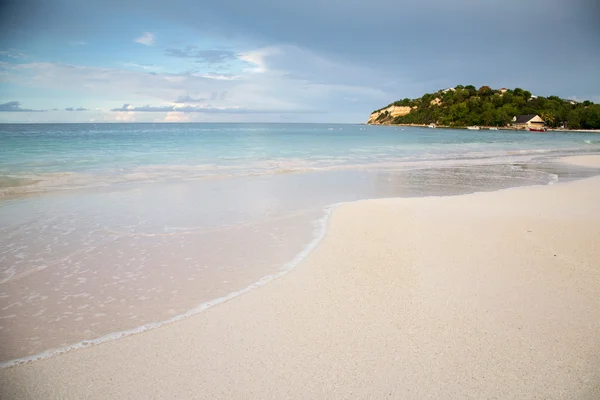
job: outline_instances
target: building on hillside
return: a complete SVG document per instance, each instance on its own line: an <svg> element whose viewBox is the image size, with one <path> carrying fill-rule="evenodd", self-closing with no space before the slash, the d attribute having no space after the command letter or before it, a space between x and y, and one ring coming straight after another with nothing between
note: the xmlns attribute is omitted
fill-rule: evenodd
<svg viewBox="0 0 600 400"><path fill-rule="evenodd" d="M502 88L498 90L502 93L502 94L506 92L508 89L506 88Z"/></svg>
<svg viewBox="0 0 600 400"><path fill-rule="evenodd" d="M545 123L543 119L539 116L534 114L528 115L518 115L512 118L513 126L517 129L530 129L541 130L545 129Z"/></svg>

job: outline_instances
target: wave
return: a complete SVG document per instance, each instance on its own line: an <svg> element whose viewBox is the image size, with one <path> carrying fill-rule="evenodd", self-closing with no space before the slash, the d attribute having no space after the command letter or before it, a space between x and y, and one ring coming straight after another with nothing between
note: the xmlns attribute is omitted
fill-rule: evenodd
<svg viewBox="0 0 600 400"><path fill-rule="evenodd" d="M110 333L91 339L82 340L66 346L50 349L37 354L23 357L3 362L0 362L0 368L6 368L46 359L61 354L86 347L116 340L164 326L198 314L212 307L226 302L263 286L287 274L296 268L322 241L327 233L332 213L338 206L353 202L340 202L324 207L322 217L314 221L314 226L312 238L306 246L292 259L281 267L277 273L266 275L249 285L220 297L203 302L185 312L161 321L152 322L133 328ZM135 233L110 231L120 235L143 236L168 236L195 235L214 232L213 230L189 228L171 230L170 232L153 232ZM553 184L559 180L557 175L533 170L528 172L538 176L536 180L543 184ZM514 177L510 174L504 174L503 169L524 169L520 166L507 165L498 171L496 167L491 168L499 176ZM236 229L246 224L223 227L217 229ZM28 271L32 273L37 271Z"/></svg>
<svg viewBox="0 0 600 400"><path fill-rule="evenodd" d="M0 362L0 369L11 367L45 359L74 350L81 349L90 346L116 340L128 336L144 332L179 321L200 313L210 308L223 303L247 293L287 274L298 266L300 262L306 258L319 244L323 239L327 233L329 220L332 213L337 207L345 203L332 204L324 209L324 215L314 222L313 238L304 248L303 250L287 263L283 265L278 273L265 276L250 285L221 297L200 303L195 307L183 313L162 321L148 323L141 326L130 329L114 332L89 340L83 340L67 346L51 349L37 354L3 362Z"/></svg>
<svg viewBox="0 0 600 400"><path fill-rule="evenodd" d="M108 342L170 324L200 313L210 308L228 301L249 292L285 275L294 269L321 243L327 232L330 218L332 213L338 206L348 202L341 202L329 206L324 209L323 216L314 222L313 237L303 250L287 263L283 265L277 273L264 276L250 285L217 298L203 302L185 312L168 319L149 323L130 329L109 333L92 339L84 340L62 347L47 350L37 354L3 362L0 363L0 368L5 368L43 359L92 345ZM488 159L487 167L483 168L482 175L487 175L491 172L501 177L514 178L514 174L506 173L506 169L524 169L519 165L502 164L499 169L495 164L514 156L504 153L500 156L494 154L491 158L489 153L484 154ZM184 228L165 232L145 232L132 234L128 232L113 232L121 235L144 236L167 236L196 235L211 232L204 229ZM558 175L534 170L527 170L528 173L533 175L530 180L545 184L552 184L558 181ZM549 150L538 150L533 152L528 151L526 156L530 160L542 154L547 155ZM396 167L405 165L409 162L405 160L389 164L381 163L376 168L392 165ZM449 160L437 160L437 166L441 166L446 161L456 166L456 159ZM182 170L186 172L190 169L183 166L172 166L172 170ZM236 225L217 228L220 229L235 229L243 225ZM194 169L199 170L210 170L210 166L204 165ZM151 170L156 168L162 173L161 166L150 166L144 168ZM421 164L416 161L411 161L419 165L430 165L425 161ZM523 156L523 152L519 151L515 153L519 157ZM465 173L473 174L473 171L466 170ZM348 166L355 169L355 163ZM473 153L468 157L476 157ZM18 279L19 277L14 276L10 278ZM477 161L482 158L472 158ZM32 270L27 273L37 272ZM477 164L482 164L479 160ZM554 155L557 153L549 152Z"/></svg>
<svg viewBox="0 0 600 400"><path fill-rule="evenodd" d="M559 157L600 151L600 145L598 148L536 149L516 150L470 151L466 152L455 149L443 153L439 151L425 153L418 155L395 156L394 148L378 149L384 152L368 152L358 151L354 154L331 156L308 156L304 158L273 158L249 161L242 159L224 159L222 163L214 163L183 165L145 165L123 169L84 173L85 172L29 173L0 175L0 197L61 190L88 188L134 183L146 183L222 179L240 177L351 170L365 171L382 170L392 171L480 164L503 164L525 162L542 162ZM596 146L595 140L591 140L589 144Z"/></svg>

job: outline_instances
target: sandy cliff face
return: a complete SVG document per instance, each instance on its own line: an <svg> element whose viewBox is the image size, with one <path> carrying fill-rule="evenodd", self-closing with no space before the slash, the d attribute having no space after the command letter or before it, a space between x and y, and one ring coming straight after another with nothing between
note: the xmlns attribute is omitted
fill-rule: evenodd
<svg viewBox="0 0 600 400"><path fill-rule="evenodd" d="M374 112L371 114L367 123L370 124L389 124L395 117L399 116L403 116L410 113L412 109L408 106L396 106L392 105L379 111ZM380 118L381 114L386 114L386 115Z"/></svg>

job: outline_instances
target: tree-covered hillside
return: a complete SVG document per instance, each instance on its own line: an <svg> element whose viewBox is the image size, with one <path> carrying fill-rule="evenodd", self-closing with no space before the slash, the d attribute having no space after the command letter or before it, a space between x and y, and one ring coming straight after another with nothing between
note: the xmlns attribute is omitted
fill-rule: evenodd
<svg viewBox="0 0 600 400"><path fill-rule="evenodd" d="M507 126L515 115L530 114L536 114L543 118L548 127L557 127L564 126L570 129L600 129L600 104L595 104L589 101L577 102L562 99L556 96L545 97L537 96L532 96L531 92L518 88L511 90L494 90L487 86L483 86L478 89L471 85L465 86L460 85L455 88L441 90L435 93L424 95L420 98L412 99L405 98L377 111L381 111L390 106L406 106L414 108L407 115L392 117L388 112L384 111L376 117L376 123L407 124L428 124L432 123L448 126L467 126L471 125L494 126Z"/></svg>

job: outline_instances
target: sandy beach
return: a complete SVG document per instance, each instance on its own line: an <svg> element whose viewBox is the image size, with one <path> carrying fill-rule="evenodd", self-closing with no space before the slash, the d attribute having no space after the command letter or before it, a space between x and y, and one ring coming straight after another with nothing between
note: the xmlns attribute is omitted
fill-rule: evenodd
<svg viewBox="0 0 600 400"><path fill-rule="evenodd" d="M325 239L293 272L258 289L179 322L144 333L0 371L0 392L3 399L207 398L248 399L282 398L521 399L600 399L600 176L578 181L451 197L369 200L341 205L333 212ZM600 156L580 156L565 161L578 165L600 168Z"/></svg>
<svg viewBox="0 0 600 400"><path fill-rule="evenodd" d="M600 168L600 156L594 155L581 155L579 156L575 156L565 157L561 159L561 163L562 162L568 165L580 166L594 168Z"/></svg>

